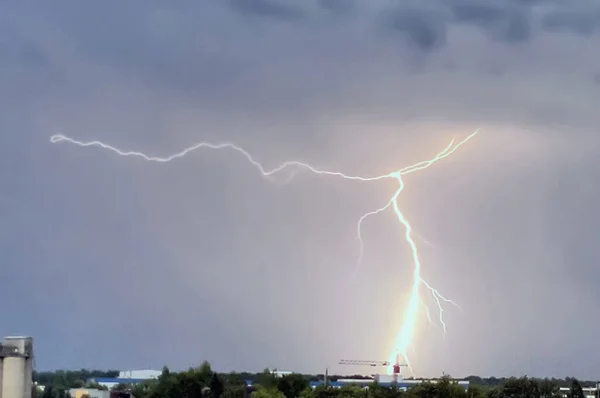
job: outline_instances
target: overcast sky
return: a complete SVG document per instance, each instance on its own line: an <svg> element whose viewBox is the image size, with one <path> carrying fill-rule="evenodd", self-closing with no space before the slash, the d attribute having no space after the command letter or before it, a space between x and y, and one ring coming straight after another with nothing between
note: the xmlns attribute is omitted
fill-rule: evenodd
<svg viewBox="0 0 600 398"><path fill-rule="evenodd" d="M203 149L171 163L153 163L95 148L48 142L51 135L61 133L81 141L99 140L120 148L164 157L200 141L237 143L268 168L290 159L304 161L324 169L362 175L384 174L436 155L455 136L460 140L480 127L482 132L453 155L430 168L408 176L399 203L418 235L424 278L463 308L445 307L446 336L422 314L411 357L416 375L517 375L598 377L600 279L598 233L600 122L600 5L597 1L523 0L227 0L186 3L132 0L30 2L9 0L0 3L1 280L2 335L24 334L36 337L37 368L184 368L209 360L218 370L257 370L268 367L305 372L370 372L336 365L340 359L387 359L400 322L412 278L411 254L392 211L364 222L364 261L355 278L350 277L359 253L355 224L361 215L385 204L398 185L393 181L359 182L301 172L287 185L288 171L281 174L275 184L264 179L238 152ZM423 294L435 320L435 301Z"/></svg>

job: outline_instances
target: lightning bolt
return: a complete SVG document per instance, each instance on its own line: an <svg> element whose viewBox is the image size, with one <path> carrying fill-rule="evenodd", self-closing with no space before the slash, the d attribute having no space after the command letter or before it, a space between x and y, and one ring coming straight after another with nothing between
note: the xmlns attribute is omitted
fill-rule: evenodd
<svg viewBox="0 0 600 398"><path fill-rule="evenodd" d="M386 204L380 208L366 213L357 221L357 234L359 242L359 257L353 275L357 272L361 264L364 253L364 244L361 233L362 225L367 218L386 211L392 208L398 221L403 225L405 239L410 248L414 265L413 272L413 279L408 302L404 311L404 315L396 337L394 347L390 354L388 373L392 373L392 365L398 362L401 356L404 360L406 365L411 368L408 352L416 329L419 311L419 305L425 305L427 316L431 323L431 316L429 310L420 297L420 289L422 285L431 295L437 305L439 316L439 321L445 335L446 329L446 324L444 320L444 303L451 304L460 308L456 303L445 297L421 276L421 261L418 249L413 237L414 233L411 225L400 209L398 202L398 198L405 186L403 176L428 168L437 162L451 155L468 141L478 134L479 129L457 143L454 138L447 147L430 160L423 161L387 174L376 176L362 176L348 175L341 172L322 170L309 164L298 161L287 161L274 168L269 170L257 161L244 149L230 142L216 144L207 142L201 142L172 155L165 157L151 156L135 151L123 151L99 141L78 141L61 134L54 135L50 139L51 143L65 142L82 147L98 147L112 152L121 156L139 157L147 161L165 163L181 158L192 152L204 148L216 150L227 149L233 150L244 156L260 173L264 177L271 181L273 176L285 169L292 168L292 173L285 182L289 182L295 176L297 171L304 169L318 175L336 177L354 181L371 182L387 179L392 179L397 182L398 188Z"/></svg>

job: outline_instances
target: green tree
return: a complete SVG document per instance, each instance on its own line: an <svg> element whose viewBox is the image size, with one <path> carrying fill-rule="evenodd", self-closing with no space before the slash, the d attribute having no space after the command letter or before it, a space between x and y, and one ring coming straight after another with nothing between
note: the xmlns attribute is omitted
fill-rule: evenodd
<svg viewBox="0 0 600 398"><path fill-rule="evenodd" d="M229 374L223 375L222 376L223 381L224 379L224 384L228 385L229 386L245 386L246 384L246 379L243 374L234 372L230 372Z"/></svg>
<svg viewBox="0 0 600 398"><path fill-rule="evenodd" d="M246 387L244 386L233 385L226 388L225 389L223 394L220 398L245 398L246 396Z"/></svg>
<svg viewBox="0 0 600 398"><path fill-rule="evenodd" d="M214 373L208 361L204 361L197 370L198 374L199 374L201 379L204 381L205 385L208 385Z"/></svg>
<svg viewBox="0 0 600 398"><path fill-rule="evenodd" d="M486 394L487 398L502 398L503 396L503 387L494 386L489 389Z"/></svg>
<svg viewBox="0 0 600 398"><path fill-rule="evenodd" d="M585 398L584 392L582 387L580 383L577 379L572 379L570 389L568 394L569 398Z"/></svg>
<svg viewBox="0 0 600 398"><path fill-rule="evenodd" d="M345 386L335 391L337 393L337 397L342 398L362 398L367 396L367 391L360 387L360 386L355 385L351 385L349 386Z"/></svg>
<svg viewBox="0 0 600 398"><path fill-rule="evenodd" d="M368 394L369 398L395 398L402 397L408 395L408 394L401 390L395 385L388 387L381 386L380 384L375 382L369 385Z"/></svg>
<svg viewBox="0 0 600 398"><path fill-rule="evenodd" d="M175 375L175 381L167 396L170 397L195 398L199 398L203 396L203 389L208 386L200 369L189 369L188 371L182 372Z"/></svg>
<svg viewBox="0 0 600 398"><path fill-rule="evenodd" d="M538 381L539 391L541 398L560 398L561 396L558 384L553 380L546 378Z"/></svg>
<svg viewBox="0 0 600 398"><path fill-rule="evenodd" d="M42 398L55 398L54 394L54 390L52 385L49 385L45 387L45 388L42 395Z"/></svg>
<svg viewBox="0 0 600 398"><path fill-rule="evenodd" d="M214 398L220 398L224 392L225 388L223 383L220 379L216 372L213 372L210 382L210 389Z"/></svg>
<svg viewBox="0 0 600 398"><path fill-rule="evenodd" d="M488 395L486 390L483 386L479 385L469 385L469 387L466 393L467 397L470 398L488 398Z"/></svg>
<svg viewBox="0 0 600 398"><path fill-rule="evenodd" d="M310 388L309 389L305 389L300 395L300 398L314 398L315 396L314 390Z"/></svg>
<svg viewBox="0 0 600 398"><path fill-rule="evenodd" d="M276 388L277 386L277 378L274 373L274 372L267 368L257 375L256 382L258 385L268 389Z"/></svg>
<svg viewBox="0 0 600 398"><path fill-rule="evenodd" d="M310 386L309 380L300 374L293 373L288 375L285 375L277 379L277 389L284 394L286 398L295 398L299 397L302 392Z"/></svg>
<svg viewBox="0 0 600 398"><path fill-rule="evenodd" d="M276 388L272 387L259 387L256 391L252 393L252 398L286 398L285 395Z"/></svg>
<svg viewBox="0 0 600 398"><path fill-rule="evenodd" d="M519 378L511 378L506 381L502 389L502 393L501 394L503 398L540 398L540 392L538 384L535 380L531 379L526 376Z"/></svg>
<svg viewBox="0 0 600 398"><path fill-rule="evenodd" d="M119 392L130 391L132 387L131 385L122 383L118 383L120 384L117 384L111 388L111 391L115 391Z"/></svg>

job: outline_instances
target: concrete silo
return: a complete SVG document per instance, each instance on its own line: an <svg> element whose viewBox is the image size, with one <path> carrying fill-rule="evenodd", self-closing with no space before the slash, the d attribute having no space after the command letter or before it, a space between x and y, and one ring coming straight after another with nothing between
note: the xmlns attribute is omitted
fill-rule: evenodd
<svg viewBox="0 0 600 398"><path fill-rule="evenodd" d="M6 337L0 346L0 359L2 362L2 375L1 380L0 398L31 398L32 388L33 383L32 379L33 369L33 339L30 337Z"/></svg>
<svg viewBox="0 0 600 398"><path fill-rule="evenodd" d="M3 381L3 369L4 359L2 355L2 347L0 343L0 398L2 397Z"/></svg>

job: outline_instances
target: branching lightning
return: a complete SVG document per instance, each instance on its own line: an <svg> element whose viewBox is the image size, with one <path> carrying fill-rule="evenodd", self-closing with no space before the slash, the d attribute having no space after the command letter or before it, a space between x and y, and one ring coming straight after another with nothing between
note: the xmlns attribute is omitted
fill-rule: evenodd
<svg viewBox="0 0 600 398"><path fill-rule="evenodd" d="M123 151L99 141L90 141L86 142L78 141L61 134L52 136L49 142L56 143L64 141L82 147L98 147L113 152L117 155L139 157L147 161L165 163L181 158L194 151L204 148L219 150L224 149L231 149L243 155L260 173L264 177L272 181L271 177L285 169L292 168L292 173L285 182L290 181L298 170L305 169L315 174L365 182L370 182L388 179L393 179L397 181L398 187L394 194L383 207L366 213L357 222L357 234L359 242L359 254L354 273L359 269L364 253L364 245L361 233L362 224L368 218L392 208L398 220L403 226L405 239L410 247L414 266L412 283L408 302L404 311L403 317L389 361L392 365L401 357L410 368L408 353L417 323L420 305L424 305L428 321L432 321L430 311L420 296L420 287L423 286L432 296L437 306L439 315L439 322L445 335L446 327L444 319L444 304L451 304L460 308L456 303L442 295L421 276L421 261L416 243L413 238L414 233L411 225L405 217L399 207L398 198L404 188L403 176L429 167L452 154L460 147L480 132L477 130L458 143L453 139L447 147L433 158L384 175L366 177L350 175L339 172L318 169L309 164L297 161L287 161L275 168L268 170L259 163L244 149L232 143L224 143L216 144L205 142L201 142L172 155L165 157L150 156L138 151ZM387 371L391 372L391 365Z"/></svg>

